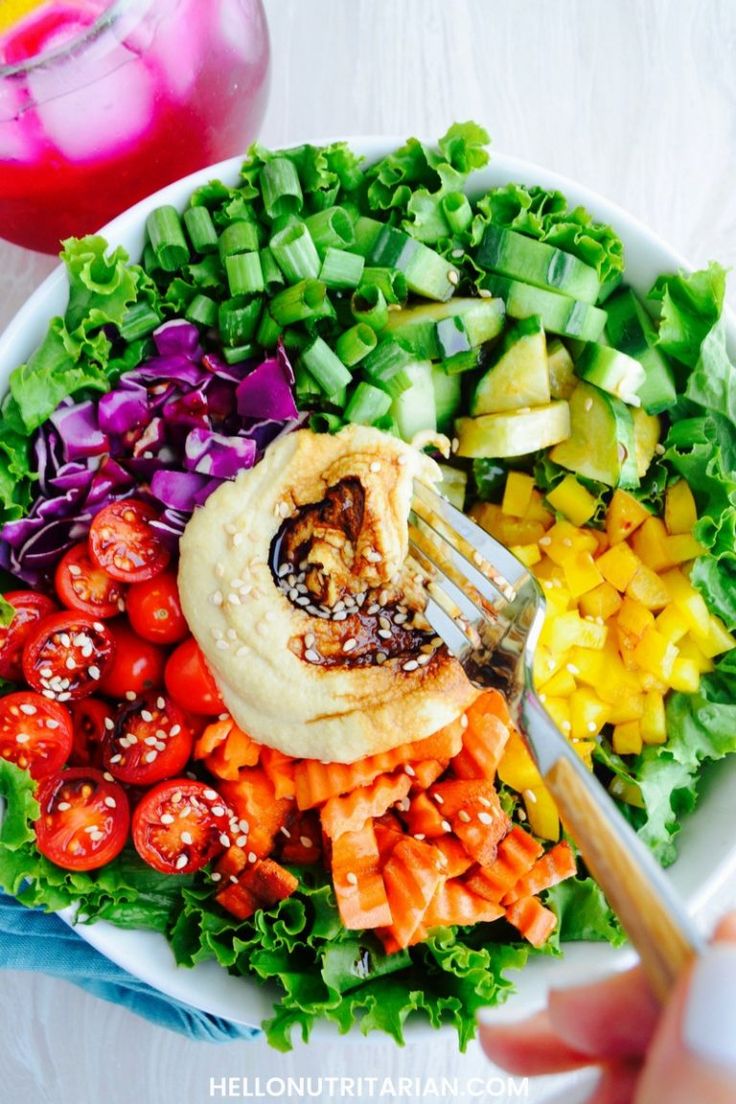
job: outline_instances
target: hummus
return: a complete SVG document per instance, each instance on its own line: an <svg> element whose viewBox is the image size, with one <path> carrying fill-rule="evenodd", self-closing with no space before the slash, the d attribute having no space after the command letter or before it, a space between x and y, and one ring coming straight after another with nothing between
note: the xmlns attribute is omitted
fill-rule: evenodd
<svg viewBox="0 0 736 1104"><path fill-rule="evenodd" d="M184 614L213 672L226 705L240 727L258 741L293 756L347 762L425 737L456 718L477 694L422 614L427 595L408 556L407 522L414 478L433 483L441 478L437 464L408 445L377 430L353 425L332 436L301 429L272 443L261 463L219 487L193 515L180 542L179 588Z"/></svg>

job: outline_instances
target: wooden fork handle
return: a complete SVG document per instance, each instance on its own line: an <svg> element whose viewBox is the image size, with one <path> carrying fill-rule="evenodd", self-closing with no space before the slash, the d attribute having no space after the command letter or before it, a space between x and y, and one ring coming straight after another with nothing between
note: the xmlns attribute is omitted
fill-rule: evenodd
<svg viewBox="0 0 736 1104"><path fill-rule="evenodd" d="M696 954L699 938L692 928L688 917L678 916L669 893L665 896L659 883L663 876L659 868L653 878L652 857L604 792L597 794L591 787L599 785L564 756L554 763L545 776L545 780L555 800L563 822L577 845L592 875L601 887L627 934L639 953L642 966L657 997L663 1001L670 992L676 979Z"/></svg>

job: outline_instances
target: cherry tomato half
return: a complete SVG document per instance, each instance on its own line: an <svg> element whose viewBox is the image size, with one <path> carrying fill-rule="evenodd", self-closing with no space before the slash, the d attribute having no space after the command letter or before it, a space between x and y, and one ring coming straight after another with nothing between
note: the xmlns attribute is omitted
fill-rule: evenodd
<svg viewBox="0 0 736 1104"><path fill-rule="evenodd" d="M74 546L67 551L58 564L55 575L55 587L59 598L65 608L84 611L102 619L117 616L124 608L124 587L104 571L93 563L89 556L87 543L83 542Z"/></svg>
<svg viewBox="0 0 736 1104"><path fill-rule="evenodd" d="M72 750L73 735L72 718L64 706L31 691L19 691L0 698L0 757L13 762L23 769L28 769L33 779L39 779L60 769L66 762Z"/></svg>
<svg viewBox="0 0 736 1104"><path fill-rule="evenodd" d="M161 573L170 561L170 552L150 524L159 514L152 506L135 499L127 499L111 503L100 511L93 520L89 535L89 550L91 559L114 579L126 583L145 581Z"/></svg>
<svg viewBox="0 0 736 1104"><path fill-rule="evenodd" d="M101 770L103 766L102 753L102 745L105 737L114 727L112 706L96 697L88 697L71 704L71 713L73 725L73 746L69 761L72 766L92 766Z"/></svg>
<svg viewBox="0 0 736 1104"><path fill-rule="evenodd" d="M230 843L227 834L232 813L215 790L200 782L179 778L164 782L149 791L138 804L133 817L133 843L140 857L157 871L168 874L188 874L200 869L223 850Z"/></svg>
<svg viewBox="0 0 736 1104"><path fill-rule="evenodd" d="M26 681L47 698L55 698L59 701L77 700L92 693L98 686L113 658L115 643L108 627L92 615L79 611L63 611L44 618L33 630L26 641L23 653L23 671Z"/></svg>
<svg viewBox="0 0 736 1104"><path fill-rule="evenodd" d="M191 637L176 648L167 661L165 671L165 684L170 695L185 709L193 713L212 715L222 712L225 708L215 680L194 637Z"/></svg>
<svg viewBox="0 0 736 1104"><path fill-rule="evenodd" d="M115 645L115 658L100 682L100 691L113 698L124 699L138 696L149 690L160 688L163 684L165 657L163 652L152 644L139 638L123 620L109 625Z"/></svg>
<svg viewBox="0 0 736 1104"><path fill-rule="evenodd" d="M106 779L100 771L85 766L62 771L48 777L40 784L37 797L41 813L35 825L38 849L51 861L67 870L86 871L104 866L119 854L127 840L130 822L130 812L127 797L122 787Z"/></svg>
<svg viewBox="0 0 736 1104"><path fill-rule="evenodd" d="M180 605L178 587L175 573L167 571L150 580L132 585L127 594L127 610L129 619L135 631L142 637L155 643L168 644L177 643L187 636L189 630Z"/></svg>
<svg viewBox="0 0 736 1104"><path fill-rule="evenodd" d="M193 735L184 714L175 703L163 696L150 693L122 710L117 716L114 731L109 733L103 744L103 759L105 767L117 780L131 785L149 785L180 773L189 761L193 745Z"/></svg>
<svg viewBox="0 0 736 1104"><path fill-rule="evenodd" d="M6 593L3 598L16 608L16 613L11 623L7 626L0 626L0 677L15 682L22 680L22 651L29 634L33 631L34 624L44 617L57 610L55 603L45 595L31 591L20 590Z"/></svg>

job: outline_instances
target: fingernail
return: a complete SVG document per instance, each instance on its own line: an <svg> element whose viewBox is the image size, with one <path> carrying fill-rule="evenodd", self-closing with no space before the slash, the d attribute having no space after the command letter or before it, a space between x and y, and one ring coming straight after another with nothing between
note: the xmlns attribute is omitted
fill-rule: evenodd
<svg viewBox="0 0 736 1104"><path fill-rule="evenodd" d="M541 1004L530 1007L528 1003L520 1002L513 1000L501 1006L487 1006L479 1008L476 1013L477 1022L483 1026L510 1026L526 1021L542 1010Z"/></svg>
<svg viewBox="0 0 736 1104"><path fill-rule="evenodd" d="M707 948L695 965L683 1017L683 1038L687 1047L701 1058L736 1069L736 946L718 942Z"/></svg>

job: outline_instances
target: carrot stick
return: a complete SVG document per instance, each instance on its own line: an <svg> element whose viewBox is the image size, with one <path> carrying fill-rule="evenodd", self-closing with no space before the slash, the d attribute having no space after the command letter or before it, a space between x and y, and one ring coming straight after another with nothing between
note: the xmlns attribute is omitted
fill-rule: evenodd
<svg viewBox="0 0 736 1104"><path fill-rule="evenodd" d="M488 866L483 866L467 879L467 887L490 901L497 903L531 870L539 856L543 854L543 848L533 836L516 824L499 844L495 861Z"/></svg>
<svg viewBox="0 0 736 1104"><path fill-rule="evenodd" d="M552 911L544 907L535 896L521 897L506 909L506 917L533 946L541 946L556 927L557 919Z"/></svg>
<svg viewBox="0 0 736 1104"><path fill-rule="evenodd" d="M408 794L411 784L411 778L402 771L394 775L381 775L368 785L358 788L343 796L330 798L323 806L321 812L321 823L327 835L334 839L345 832L356 831L370 818L382 815L396 802L403 799Z"/></svg>
<svg viewBox="0 0 736 1104"><path fill-rule="evenodd" d="M575 857L567 841L562 841L545 853L534 865L504 896L502 903L508 906L520 898L532 896L576 874L577 868Z"/></svg>
<svg viewBox="0 0 736 1104"><path fill-rule="evenodd" d="M391 931L400 947L408 946L412 936L422 921L428 905L443 877L438 860L438 853L431 845L409 838L398 842L384 868L383 876L392 916Z"/></svg>

